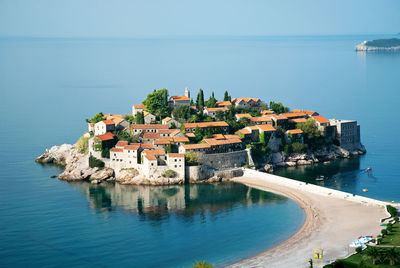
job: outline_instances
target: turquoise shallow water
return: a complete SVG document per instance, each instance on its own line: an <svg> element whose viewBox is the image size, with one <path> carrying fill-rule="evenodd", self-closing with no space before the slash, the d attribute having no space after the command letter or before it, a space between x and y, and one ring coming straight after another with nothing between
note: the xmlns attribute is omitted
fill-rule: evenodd
<svg viewBox="0 0 400 268"><path fill-rule="evenodd" d="M232 96L258 96L265 100L281 101L293 108L314 109L329 118L357 119L361 125L362 139L369 153L361 158L336 162L331 165L279 171L281 175L315 183L315 177L322 174L328 178L323 185L380 199L400 201L400 173L397 159L399 148L397 134L400 130L396 118L399 95L400 54L377 53L361 54L353 51L353 46L365 40L385 36L323 36L319 37L245 37L225 38L76 40L68 39L0 39L0 89L2 124L0 131L0 266L6 266L98 266L179 267L189 264L195 259L205 259L220 266L258 253L286 239L300 227L304 219L303 213L295 202L271 194L261 198L259 191L252 190L255 199L247 195L248 188L240 185L198 186L145 189L141 187L112 188L85 184L71 184L48 178L53 174L61 172L57 167L37 165L32 160L53 144L74 143L86 127L84 119L99 111L107 113L128 113L132 104L140 102L150 89L166 87L173 94L180 94L186 86L192 89L203 88L208 95L212 89L220 99L227 88ZM374 169L374 176L363 175L359 170L370 166ZM369 193L363 193L362 188L369 188Z"/></svg>

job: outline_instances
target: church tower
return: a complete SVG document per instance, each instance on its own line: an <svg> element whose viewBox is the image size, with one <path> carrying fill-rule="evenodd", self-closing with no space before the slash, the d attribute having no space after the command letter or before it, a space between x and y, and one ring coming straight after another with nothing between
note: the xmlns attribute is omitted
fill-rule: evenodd
<svg viewBox="0 0 400 268"><path fill-rule="evenodd" d="M190 98L190 93L188 88L186 86L185 91L185 96L189 98Z"/></svg>

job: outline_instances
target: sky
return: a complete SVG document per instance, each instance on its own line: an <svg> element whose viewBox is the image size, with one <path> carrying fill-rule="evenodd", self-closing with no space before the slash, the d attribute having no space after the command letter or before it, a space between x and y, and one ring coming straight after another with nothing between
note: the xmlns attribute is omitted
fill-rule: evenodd
<svg viewBox="0 0 400 268"><path fill-rule="evenodd" d="M0 36L74 37L122 37L157 36L221 35L336 35L359 34L391 34L400 32L400 0L394 0L239 0L145 0L141 1L131 0L0 0Z"/></svg>

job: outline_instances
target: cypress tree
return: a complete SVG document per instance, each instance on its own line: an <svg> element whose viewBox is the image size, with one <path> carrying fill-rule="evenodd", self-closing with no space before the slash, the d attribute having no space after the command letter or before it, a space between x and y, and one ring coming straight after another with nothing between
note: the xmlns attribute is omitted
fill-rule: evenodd
<svg viewBox="0 0 400 268"><path fill-rule="evenodd" d="M227 91L225 91L224 95L224 99L222 100L226 101L229 101L229 96Z"/></svg>

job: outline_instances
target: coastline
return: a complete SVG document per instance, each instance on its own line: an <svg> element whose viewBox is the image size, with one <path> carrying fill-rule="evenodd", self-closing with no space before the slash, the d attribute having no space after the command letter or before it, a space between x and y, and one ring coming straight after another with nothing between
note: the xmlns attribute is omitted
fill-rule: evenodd
<svg viewBox="0 0 400 268"><path fill-rule="evenodd" d="M342 192L314 185L308 185L304 183L264 173L246 170L243 177L237 177L231 180L240 183L259 189L274 192L288 197L298 202L307 215L302 227L292 236L287 240L271 248L252 257L230 265L226 267L308 267L308 260L313 257L313 248L320 248L324 250L323 264L327 264L335 259L347 257L355 251L347 246L352 241L362 235L377 235L380 230L380 219L388 216L384 205L390 203L359 196L355 196Z"/></svg>

